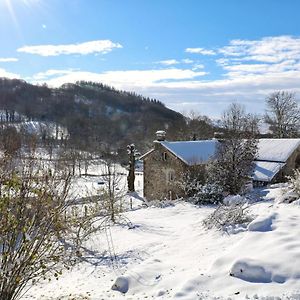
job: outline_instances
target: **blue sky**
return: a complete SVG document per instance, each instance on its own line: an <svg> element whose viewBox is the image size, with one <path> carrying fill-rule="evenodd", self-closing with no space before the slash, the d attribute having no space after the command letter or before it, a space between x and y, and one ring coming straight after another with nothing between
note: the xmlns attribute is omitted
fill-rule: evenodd
<svg viewBox="0 0 300 300"><path fill-rule="evenodd" d="M100 81L122 89L130 90L159 99L169 107L181 112L187 113L191 110L214 117L219 115L231 102L242 102L250 112L264 113L264 99L270 92L281 89L294 91L298 97L300 90L300 25L299 21L300 1L294 0L134 0L0 0L0 76L21 78L34 83L46 82L53 86L82 79L87 80Z"/></svg>

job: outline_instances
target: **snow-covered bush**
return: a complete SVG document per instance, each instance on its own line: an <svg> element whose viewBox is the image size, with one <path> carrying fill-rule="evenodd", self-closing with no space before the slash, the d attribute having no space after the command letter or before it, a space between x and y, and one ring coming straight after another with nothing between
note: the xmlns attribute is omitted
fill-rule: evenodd
<svg viewBox="0 0 300 300"><path fill-rule="evenodd" d="M248 199L246 197L239 195L230 195L226 197L225 197L223 201L224 204L227 205L235 205L244 204L248 202Z"/></svg>
<svg viewBox="0 0 300 300"><path fill-rule="evenodd" d="M216 208L216 210L203 221L204 226L210 229L213 228L222 229L226 229L226 227L233 225L240 224L244 224L248 223L253 220L251 216L250 216L248 211L248 207L243 204L237 204L235 205L221 205Z"/></svg>
<svg viewBox="0 0 300 300"><path fill-rule="evenodd" d="M298 169L297 168L294 172L293 176L291 176L289 177L289 181L291 185L293 192L297 194L300 199L300 170Z"/></svg>
<svg viewBox="0 0 300 300"><path fill-rule="evenodd" d="M203 184L205 185L200 185L195 189L195 193L194 194L190 199L194 204L215 204L220 203L223 199L223 192L220 186L219 186L215 184Z"/></svg>
<svg viewBox="0 0 300 300"><path fill-rule="evenodd" d="M162 208L171 207L175 206L176 202L176 199L175 201L173 200L153 200L149 202L148 201L148 205L149 207L153 207Z"/></svg>
<svg viewBox="0 0 300 300"><path fill-rule="evenodd" d="M300 170L298 169L296 169L293 175L288 177L288 182L286 186L284 185L282 185L278 187L282 187L282 195L279 199L279 202L283 202L288 203L294 202L299 199L300 199Z"/></svg>

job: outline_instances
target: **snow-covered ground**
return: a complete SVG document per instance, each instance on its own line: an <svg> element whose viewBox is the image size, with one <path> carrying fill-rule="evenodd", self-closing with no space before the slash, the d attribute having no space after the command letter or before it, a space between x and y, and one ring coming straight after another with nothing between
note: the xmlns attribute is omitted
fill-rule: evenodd
<svg viewBox="0 0 300 300"><path fill-rule="evenodd" d="M182 202L163 208L154 207L142 208L141 200L135 199L135 207L141 208L124 213L135 226L132 230L125 226L117 225L112 227L113 247L108 247L105 231L95 234L86 245L90 251L90 255L72 269L64 273L57 281L39 284L31 289L24 299L133 299L270 299L300 299L300 205L279 203L282 188L275 187L259 191L265 200L254 204L249 208L254 219L247 227L236 228L234 235L212 229L208 230L202 224L202 220L213 211L213 207L198 207ZM111 260L111 254L116 255L115 259Z"/></svg>

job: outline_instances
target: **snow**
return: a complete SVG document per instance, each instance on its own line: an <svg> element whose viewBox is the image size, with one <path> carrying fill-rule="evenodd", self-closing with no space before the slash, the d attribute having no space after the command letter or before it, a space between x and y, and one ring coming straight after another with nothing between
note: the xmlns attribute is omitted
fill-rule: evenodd
<svg viewBox="0 0 300 300"><path fill-rule="evenodd" d="M300 139L260 139L258 145L258 155L257 160L265 161L282 162L286 162L290 155L299 147L300 147Z"/></svg>
<svg viewBox="0 0 300 300"><path fill-rule="evenodd" d="M129 279L127 277L121 276L117 278L115 283L113 284L112 289L113 290L118 291L122 293L127 293L127 292L129 288Z"/></svg>
<svg viewBox="0 0 300 300"><path fill-rule="evenodd" d="M230 276L233 276L249 282L258 283L268 283L272 281L272 273L264 268L265 267L261 266L261 262L249 259L244 259L246 260L239 260L234 263L232 267L230 272Z"/></svg>
<svg viewBox="0 0 300 300"><path fill-rule="evenodd" d="M68 137L68 133L67 129L54 123L50 122L30 121L23 121L25 122L15 123L8 123L8 126L12 126L15 127L18 131L23 130L27 131L26 132L31 134L42 135L43 131L49 137L60 139L65 139Z"/></svg>
<svg viewBox="0 0 300 300"><path fill-rule="evenodd" d="M258 153L257 158L254 163L255 167L253 176L254 180L261 181L270 182L279 171L284 167L285 163L290 156L300 145L300 139L259 139L258 146ZM192 165L206 163L214 156L218 142L219 141L214 139L212 140L188 141L181 141L173 142L165 141L159 143L188 165ZM152 149L139 158L142 159L154 151L154 149Z"/></svg>
<svg viewBox="0 0 300 300"><path fill-rule="evenodd" d="M226 205L235 205L242 204L247 202L247 199L244 197L240 195L230 195L228 196L223 199L223 203Z"/></svg>
<svg viewBox="0 0 300 300"><path fill-rule="evenodd" d="M254 166L253 179L256 181L270 182L283 167L284 167L285 163L290 156L300 145L300 139L260 139L258 143L258 153L256 161L254 161ZM215 153L218 140L203 140L201 141L191 141L169 142L165 141L160 143L167 149L187 164L190 165L203 163L207 163L210 158L212 158ZM143 156L144 157L154 151L153 149Z"/></svg>
<svg viewBox="0 0 300 300"><path fill-rule="evenodd" d="M191 165L205 163L207 163L210 158L212 158L215 153L218 142L217 140L202 140L200 141L191 141L169 142L167 141L161 142L162 145L175 155L185 162L186 164Z"/></svg>
<svg viewBox="0 0 300 300"><path fill-rule="evenodd" d="M273 222L276 218L277 217L277 213L272 213L272 214L266 217L259 217L252 221L248 226L248 230L251 231L258 231L262 232L271 231L272 229Z"/></svg>
<svg viewBox="0 0 300 300"><path fill-rule="evenodd" d="M245 230L230 234L212 229L208 230L201 223L213 210L213 206L198 207L184 202L174 202L174 205L163 208L156 207L142 208L142 200L134 199L141 204L135 209L124 214L135 225L133 229L119 225L112 226L111 231L116 259L111 260L104 231L97 233L85 244L90 253L84 260L72 269L64 273L58 281L47 283L40 283L32 288L23 299L89 299L93 300L108 299L191 299L300 299L300 243L299 239L300 229L300 206L277 202L282 194L282 187L278 185L254 191L264 199L249 206L250 212L255 218Z"/></svg>
<svg viewBox="0 0 300 300"><path fill-rule="evenodd" d="M256 181L261 181L268 182L272 181L272 180L285 165L285 163L276 162L256 161L254 163L253 179Z"/></svg>

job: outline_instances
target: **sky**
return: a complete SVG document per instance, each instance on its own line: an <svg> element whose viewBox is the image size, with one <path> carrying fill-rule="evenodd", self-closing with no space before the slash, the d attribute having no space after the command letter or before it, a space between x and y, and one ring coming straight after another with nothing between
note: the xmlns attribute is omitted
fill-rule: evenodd
<svg viewBox="0 0 300 300"><path fill-rule="evenodd" d="M263 114L265 110L265 99L270 93L280 90L295 92L296 97L300 98L300 24L299 19L300 1L295 0L47 0L0 0L0 77L19 78L32 83L44 83L56 87L64 83L85 80L101 82L123 90L132 91L161 100L168 107L186 114L192 111L212 117L217 117L233 102L242 103L248 111Z"/></svg>

